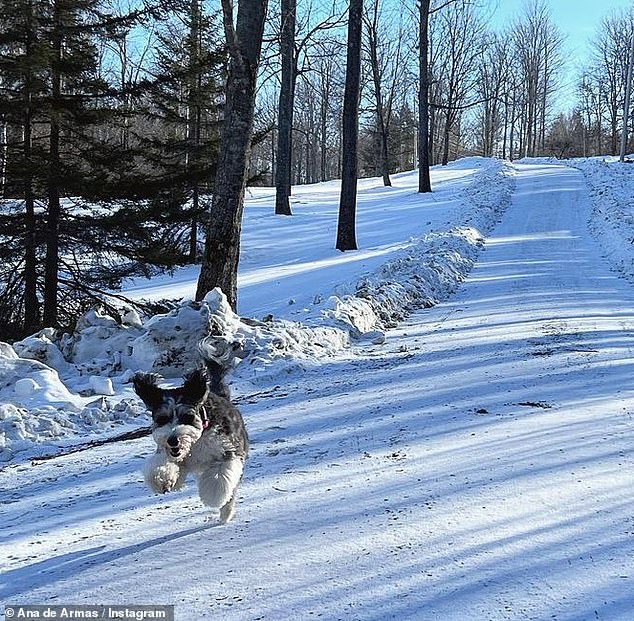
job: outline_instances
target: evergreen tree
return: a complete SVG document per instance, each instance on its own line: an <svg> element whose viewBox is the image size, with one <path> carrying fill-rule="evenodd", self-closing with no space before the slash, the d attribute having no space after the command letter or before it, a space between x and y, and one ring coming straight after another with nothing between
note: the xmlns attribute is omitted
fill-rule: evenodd
<svg viewBox="0 0 634 621"><path fill-rule="evenodd" d="M159 35L156 56L155 79L150 89L147 114L158 130L146 142L145 156L151 165L152 177L141 181L152 186L155 193L153 199L173 209L176 219L186 218L189 225L189 239L187 251L191 263L197 259L198 227L204 207L201 203L201 193L210 188L214 178L218 155L220 127L226 59L225 46L217 39L218 17L204 12L201 0L184 0L175 6L171 19L167 21Z"/></svg>
<svg viewBox="0 0 634 621"><path fill-rule="evenodd" d="M9 331L16 330L31 331L39 325L40 313L37 285L38 241L35 201L36 183L36 171L42 168L36 151L35 120L41 112L43 95L46 91L46 46L41 40L41 4L32 0L19 0L2 5L0 35L0 109L5 125L5 140L3 148L6 179L4 189L5 196L17 196L23 198L23 206L13 202L0 221L3 242L0 246L0 275L3 288L0 298L0 321Z"/></svg>
<svg viewBox="0 0 634 621"><path fill-rule="evenodd" d="M101 139L103 123L113 119L108 107L116 95L108 85L98 78L96 37L112 36L122 25L134 21L136 15L114 16L103 12L98 0L18 0L2 5L0 33L0 59L1 112L8 129L5 147L7 162L6 200L0 212L0 338L15 338L28 333L43 325L56 326L72 324L81 308L94 299L102 286L141 268L140 261L157 237L155 228L143 226L133 218L123 221L114 209L102 210L81 208L76 201L82 197L106 197L118 174L113 164L119 155L113 145ZM116 253L117 239L135 238L125 254ZM130 233L111 233L115 222L135 226Z"/></svg>

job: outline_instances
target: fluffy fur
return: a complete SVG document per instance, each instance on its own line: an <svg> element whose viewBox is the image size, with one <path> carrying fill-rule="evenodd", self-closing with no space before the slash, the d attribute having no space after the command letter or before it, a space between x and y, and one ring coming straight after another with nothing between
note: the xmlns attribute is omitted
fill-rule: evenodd
<svg viewBox="0 0 634 621"><path fill-rule="evenodd" d="M144 469L144 479L154 493L165 493L183 488L189 472L197 478L199 495L205 505L219 509L221 521L225 523L233 517L236 496L248 450L248 437L240 411L229 401L229 391L223 380L226 367L217 361L209 361L206 369L197 369L186 376L182 387L170 389L159 387L160 377L153 374L138 373L133 379L134 389L152 413L153 422L152 435L157 447L157 452L147 460Z"/></svg>

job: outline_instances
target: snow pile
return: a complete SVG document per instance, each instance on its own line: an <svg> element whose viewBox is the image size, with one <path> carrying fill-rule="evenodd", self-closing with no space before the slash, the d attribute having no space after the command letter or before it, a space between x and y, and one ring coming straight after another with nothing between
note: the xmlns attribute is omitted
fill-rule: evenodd
<svg viewBox="0 0 634 621"><path fill-rule="evenodd" d="M133 340L141 335L143 331L135 325L129 325L108 315L100 307L86 312L78 322L73 335L64 335L58 344L66 360L71 361L75 366L79 375L86 376L95 374L111 376L122 371L123 359L130 354L130 345Z"/></svg>
<svg viewBox="0 0 634 621"><path fill-rule="evenodd" d="M578 159L571 161L572 165L582 171L590 188L593 208L590 224L590 229L599 242L604 253L614 266L626 276L630 278L634 277L634 166L629 163L621 163L613 157L604 159Z"/></svg>
<svg viewBox="0 0 634 621"><path fill-rule="evenodd" d="M77 411L67 406L58 408L53 405L30 408L20 407L11 402L7 403L3 401L0 405L0 463L12 460L17 453L28 450L30 455L45 453L67 444L71 445L78 436L85 438L112 433L116 429L123 429L126 424L134 423L136 428L140 424L147 424L146 409L134 403L125 400L113 405L109 400L102 399Z"/></svg>
<svg viewBox="0 0 634 621"><path fill-rule="evenodd" d="M115 427L145 414L143 408L124 402L115 404L103 398L93 402L68 389L54 368L38 360L19 357L14 348L5 343L0 343L0 461L8 461L18 452L33 448L35 444L45 444L55 440L111 431ZM39 338L32 337L15 346L22 353L36 355L59 362L60 352L49 339L51 333L47 331ZM92 378L93 382L102 383L105 378ZM73 366L63 360L66 369Z"/></svg>
<svg viewBox="0 0 634 621"><path fill-rule="evenodd" d="M459 225L447 231L433 232L415 241L396 258L354 283L354 293L340 298L330 298L331 311L326 311L325 315L345 325L354 338L363 338L365 333L393 327L415 309L431 306L448 297L469 272L474 262L485 235L491 231L510 202L513 186L513 176L511 167L498 160L484 160L485 163L462 194L463 209L460 214ZM482 158L472 158L479 166L483 162Z"/></svg>
<svg viewBox="0 0 634 621"><path fill-rule="evenodd" d="M345 327L353 338L362 339L366 333L393 327L415 309L431 306L446 298L464 278L472 266L477 252L483 241L479 232L471 227L440 233L432 233L411 246L398 257L357 282L354 294L339 298L333 295L328 302L332 308L323 312L324 317L334 319L338 325Z"/></svg>
<svg viewBox="0 0 634 621"><path fill-rule="evenodd" d="M42 403L72 411L77 411L81 409L81 400L78 395L72 394L62 382L56 370L39 361L20 357L8 344L3 344L0 354L0 403L10 403L28 409L35 407Z"/></svg>
<svg viewBox="0 0 634 621"><path fill-rule="evenodd" d="M171 312L149 318L144 324L135 312L125 309L120 317L112 317L95 308L81 318L74 333L59 336L47 329L14 345L0 361L0 375L5 387L0 397L5 404L0 415L0 446L3 461L34 443L49 443L54 439L101 434L116 425L135 422L142 411L128 384L133 373L140 370L159 373L167 378L175 378L201 363L200 343L204 341L208 351L230 355L237 367L232 380L256 385L276 375L314 364L347 348L351 341L381 343L386 329L393 327L414 309L431 306L448 296L471 269L484 235L492 228L509 203L514 179L503 162L475 158L471 164L475 172L455 197L458 209L451 221L454 227L413 238L385 264L367 274L331 288L331 296L317 296L298 322L269 315L262 321L240 317L233 313L222 291L212 290L201 303L186 299ZM435 197L419 197L422 207Z"/></svg>
<svg viewBox="0 0 634 621"><path fill-rule="evenodd" d="M280 372L283 366L287 370L327 355L332 355L346 347L349 342L348 331L329 325L327 321L322 321L322 325L306 325L281 319L263 321L241 318L233 312L223 292L218 287L205 296L203 303L209 310L211 327L208 335L203 341L203 350L211 357L231 358L235 366L241 361L246 361L238 370L238 374L250 380L264 377L263 372L274 363L278 363L266 376Z"/></svg>

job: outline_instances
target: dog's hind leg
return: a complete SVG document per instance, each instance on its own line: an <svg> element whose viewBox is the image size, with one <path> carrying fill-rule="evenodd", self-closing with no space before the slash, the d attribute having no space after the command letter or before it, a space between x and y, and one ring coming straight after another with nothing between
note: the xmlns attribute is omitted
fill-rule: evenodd
<svg viewBox="0 0 634 621"><path fill-rule="evenodd" d="M243 470L243 461L236 456L226 460L213 463L198 476L198 487L199 495L203 503L208 506L221 509L221 519L223 523L229 521L234 513L234 501L236 489L241 479Z"/></svg>
<svg viewBox="0 0 634 621"><path fill-rule="evenodd" d="M220 510L220 519L222 523L226 523L232 519L235 513L235 502L236 490L227 503L222 506Z"/></svg>

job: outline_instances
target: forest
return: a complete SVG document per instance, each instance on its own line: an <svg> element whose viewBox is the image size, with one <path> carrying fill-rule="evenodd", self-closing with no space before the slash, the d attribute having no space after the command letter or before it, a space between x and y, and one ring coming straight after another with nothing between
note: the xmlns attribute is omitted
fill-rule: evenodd
<svg viewBox="0 0 634 621"><path fill-rule="evenodd" d="M1 0L0 19L0 340L15 340L45 327L69 329L85 309L98 303L113 311L123 299L118 290L125 278L151 275L186 264L202 264L196 298L221 285L234 309L244 186L275 186L275 214L291 218L291 186L343 178L337 245L342 252L356 248L354 229L356 179L379 175L388 186L392 174L419 168L419 192L431 191L428 167L471 154L511 160L535 156L570 157L617 153L623 125L629 51L634 29L630 14L611 13L597 27L587 64L579 69L569 66L564 37L544 0L528 0L503 29L490 28L495 3L473 0L367 1L267 0L221 0ZM166 303L139 306L149 312L167 308ZM574 89L562 91L574 68Z"/></svg>

